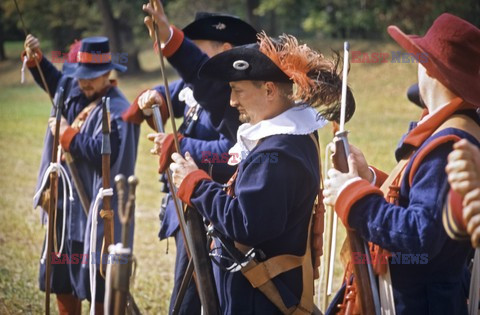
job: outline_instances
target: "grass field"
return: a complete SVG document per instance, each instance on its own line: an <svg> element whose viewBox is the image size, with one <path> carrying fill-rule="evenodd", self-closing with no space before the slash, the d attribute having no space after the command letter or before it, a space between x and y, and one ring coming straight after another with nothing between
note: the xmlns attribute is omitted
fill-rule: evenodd
<svg viewBox="0 0 480 315"><path fill-rule="evenodd" d="M20 63L18 57L22 43L8 43L6 50L11 59L0 63L0 264L0 314L37 314L43 311L44 295L37 288L38 259L45 230L40 224L38 211L32 210L32 201L47 119L50 111L49 99L34 83L28 72L26 84L20 85ZM416 119L421 111L406 100L405 92L409 85L416 81L416 65L392 63L374 64L352 63L349 79L357 102L357 112L347 127L351 132L350 141L362 149L368 161L382 169L388 170L394 166L393 150L402 133L406 130L408 121ZM143 313L148 314L165 314L168 306L172 280L175 253L173 240L170 241L170 251L166 254L167 242L158 242L158 208L161 197L159 193L160 186L157 180L156 161L149 153L150 145L145 137L149 129L143 127L136 169L136 173L140 180L137 195L135 242L135 252L138 262L137 276L132 291ZM150 51L141 54L141 64L145 69L155 71L133 77L121 77L119 85L130 101L141 91L161 81L158 69L158 61ZM399 51L398 47L392 43L366 42L351 42L351 49L366 52L382 52ZM313 43L328 53L328 47L341 48L341 42ZM331 129L328 125L321 133L322 146L326 145L331 138ZM89 306L84 302L84 314ZM339 238L345 233L339 230ZM343 272L338 268L337 276Z"/></svg>

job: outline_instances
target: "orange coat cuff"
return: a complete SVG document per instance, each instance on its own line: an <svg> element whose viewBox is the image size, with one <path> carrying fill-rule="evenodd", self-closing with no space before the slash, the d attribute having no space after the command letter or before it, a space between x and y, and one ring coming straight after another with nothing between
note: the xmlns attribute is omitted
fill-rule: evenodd
<svg viewBox="0 0 480 315"><path fill-rule="evenodd" d="M173 32L172 36L165 47L162 50L163 55L167 58L171 57L179 48L183 42L184 38L184 32L172 25L171 26ZM158 53L158 42L155 42L154 46L154 50Z"/></svg>
<svg viewBox="0 0 480 315"><path fill-rule="evenodd" d="M69 147L71 142L75 136L75 135L79 133L79 131L78 130L71 127L67 127L67 128L60 138L60 143L62 147L65 151L69 151Z"/></svg>
<svg viewBox="0 0 480 315"><path fill-rule="evenodd" d="M30 68L36 67L36 63L34 58L30 58L32 59L28 59L26 65ZM36 52L37 56L36 59L38 60L39 64L43 58L43 55L41 51L40 50ZM24 58L26 55L26 51L23 51L21 54L21 62L23 63Z"/></svg>
<svg viewBox="0 0 480 315"><path fill-rule="evenodd" d="M186 176L182 182L178 190L177 194L179 198L190 206L192 206L191 202L191 198L198 183L199 183L203 180L213 180L205 171L201 170L196 170Z"/></svg>
<svg viewBox="0 0 480 315"><path fill-rule="evenodd" d="M351 208L355 203L367 195L372 194L377 194L383 197L383 194L380 189L372 185L367 181L362 179L354 182L349 185L342 190L337 198L335 206L335 210L342 221L346 228L353 229L348 225L348 220Z"/></svg>

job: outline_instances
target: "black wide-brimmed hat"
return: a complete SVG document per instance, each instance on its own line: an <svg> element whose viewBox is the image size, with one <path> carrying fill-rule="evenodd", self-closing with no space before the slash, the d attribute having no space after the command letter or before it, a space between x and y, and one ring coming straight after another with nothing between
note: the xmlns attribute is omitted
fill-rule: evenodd
<svg viewBox="0 0 480 315"><path fill-rule="evenodd" d="M257 31L250 25L239 18L231 15L205 12L198 12L195 17L194 21L186 26L183 30L185 36L192 40L210 40L230 43L235 46L238 46L256 42L257 38L256 37Z"/></svg>
<svg viewBox="0 0 480 315"><path fill-rule="evenodd" d="M266 55L261 52L257 43L236 47L216 55L211 58L203 65L199 71L200 78L207 78L215 80L230 82L246 80L253 81L291 82L290 78Z"/></svg>
<svg viewBox="0 0 480 315"><path fill-rule="evenodd" d="M90 37L82 40L81 47L77 55L77 64L71 76L78 79L91 79L99 77L109 71L114 70L125 72L128 67L112 62L112 56L110 51L108 38L104 37Z"/></svg>

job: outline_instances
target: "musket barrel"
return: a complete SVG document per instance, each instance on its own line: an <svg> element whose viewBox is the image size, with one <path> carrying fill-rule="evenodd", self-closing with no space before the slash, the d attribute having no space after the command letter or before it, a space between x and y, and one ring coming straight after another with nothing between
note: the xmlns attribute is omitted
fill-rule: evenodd
<svg viewBox="0 0 480 315"><path fill-rule="evenodd" d="M46 245L47 246L46 265L45 288L46 295L45 298L45 309L46 315L50 313L51 270L51 257L53 245L53 239L56 232L56 228L54 222L56 215L58 196L58 172L50 172L50 195L48 217L48 225ZM55 132L53 136L53 143L51 161L53 163L58 163L57 159L59 140L59 134L61 115L64 99L64 89L60 87L56 98L55 113L56 121Z"/></svg>
<svg viewBox="0 0 480 315"><path fill-rule="evenodd" d="M104 190L111 188L110 181L110 156L111 152L110 135L110 97L103 97L102 100L102 145L101 149L102 159L102 186ZM105 259L109 259L103 256L108 252L108 247L113 243L114 235L113 216L114 214L111 205L111 196L105 196L103 199L103 205L99 215L103 218L104 228L104 235L101 253L100 274L105 278L106 270L106 264Z"/></svg>

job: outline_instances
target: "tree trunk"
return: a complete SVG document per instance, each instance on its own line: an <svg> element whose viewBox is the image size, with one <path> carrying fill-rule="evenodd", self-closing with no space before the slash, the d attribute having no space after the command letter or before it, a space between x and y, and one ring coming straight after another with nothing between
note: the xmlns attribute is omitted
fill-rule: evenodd
<svg viewBox="0 0 480 315"><path fill-rule="evenodd" d="M121 21L114 18L109 0L97 0L102 18L105 32L110 40L110 48L114 58L112 58L114 62L120 63L128 67L128 73L135 73L140 71L140 65L138 59L138 49L133 45L127 44L133 42L133 35L131 27L128 23L122 25ZM126 46L122 44L127 43Z"/></svg>
<svg viewBox="0 0 480 315"><path fill-rule="evenodd" d="M0 61L6 60L7 58L4 47L4 36L3 17L3 11L0 7Z"/></svg>
<svg viewBox="0 0 480 315"><path fill-rule="evenodd" d="M97 0L101 15L104 29L105 33L109 39L111 52L115 54L119 54L123 53L119 34L116 30L117 23L113 16L111 6L108 0Z"/></svg>

